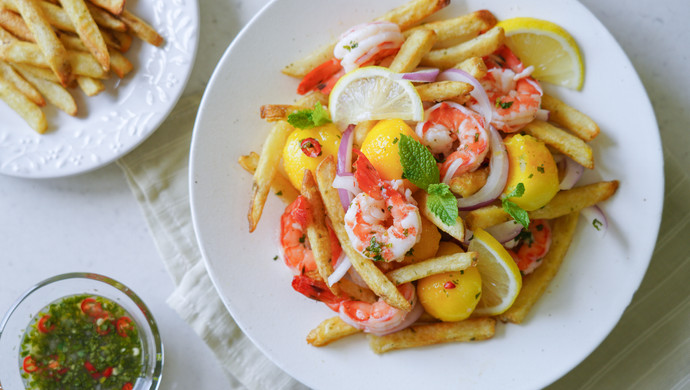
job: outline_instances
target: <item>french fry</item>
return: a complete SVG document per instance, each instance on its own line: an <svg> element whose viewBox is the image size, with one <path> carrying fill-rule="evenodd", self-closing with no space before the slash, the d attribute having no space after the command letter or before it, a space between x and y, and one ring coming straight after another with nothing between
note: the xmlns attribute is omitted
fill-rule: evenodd
<svg viewBox="0 0 690 390"><path fill-rule="evenodd" d="M356 284L350 280L346 278L342 278L337 284L340 291L340 296L345 297L351 300L372 303L376 302L379 298L370 290L362 287Z"/></svg>
<svg viewBox="0 0 690 390"><path fill-rule="evenodd" d="M447 233L462 243L465 237L465 229L462 218L458 216L454 225L447 225L434 213L429 208L427 202L428 194L424 191L418 191L415 195L415 199L417 200L419 209L422 214L423 215L432 222L441 230Z"/></svg>
<svg viewBox="0 0 690 390"><path fill-rule="evenodd" d="M505 322L520 323L524 320L533 306L546 290L549 284L558 272L572 240L577 224L579 212L574 212L558 218L553 221L552 226L552 241L549 251L544 258L541 265L532 273L524 276L521 290L512 306L505 312L499 316L499 319Z"/></svg>
<svg viewBox="0 0 690 390"><path fill-rule="evenodd" d="M21 69L32 74L33 75L42 79L57 83L60 83L57 77L53 72L46 68L35 67L35 66L17 63L12 63L12 67L18 70Z"/></svg>
<svg viewBox="0 0 690 390"><path fill-rule="evenodd" d="M310 209L307 220L307 236L319 274L323 280L329 287L332 292L337 295L339 291L337 284L331 285L328 282L328 278L333 272L333 268L331 264L331 253L330 235L326 223L324 206L318 188L311 171L305 169L302 184L302 195L307 199Z"/></svg>
<svg viewBox="0 0 690 390"><path fill-rule="evenodd" d="M415 69L420 62L422 57L430 51L436 40L436 37L434 31L422 28L409 35L400 48L400 49L389 67L393 72L402 73L409 72Z"/></svg>
<svg viewBox="0 0 690 390"><path fill-rule="evenodd" d="M130 48L134 38L129 33L109 30L102 30L101 32L109 47L114 48L123 53L127 52Z"/></svg>
<svg viewBox="0 0 690 390"><path fill-rule="evenodd" d="M488 167L484 167L471 172L468 172L456 177L452 178L449 184L450 191L462 197L469 197L475 193L485 185L488 177L489 171Z"/></svg>
<svg viewBox="0 0 690 390"><path fill-rule="evenodd" d="M433 30L437 35L436 47L449 47L464 42L473 38L495 26L497 21L494 15L489 10L479 10L474 12L454 18L447 19L426 23L422 26L411 29L405 32L406 37L407 36L419 29L423 28Z"/></svg>
<svg viewBox="0 0 690 390"><path fill-rule="evenodd" d="M333 58L333 51L337 42L333 41L320 47L302 58L291 63L283 68L281 72L287 75L298 78L302 78L317 66Z"/></svg>
<svg viewBox="0 0 690 390"><path fill-rule="evenodd" d="M466 252L436 257L419 262L404 266L395 270L388 272L386 275L394 284L399 285L421 279L428 276L440 273L454 271L460 271L466 269L477 261L477 252Z"/></svg>
<svg viewBox="0 0 690 390"><path fill-rule="evenodd" d="M421 84L415 87L422 101L438 102L467 96L473 89L472 85L464 82L456 81L440 81Z"/></svg>
<svg viewBox="0 0 690 390"><path fill-rule="evenodd" d="M106 49L109 53L109 65L111 70L120 78L124 78L127 74L133 70L133 66L129 60L121 53L115 49L107 48ZM76 51L89 52L89 50L82 40L78 37L66 34L60 34L60 38L67 49Z"/></svg>
<svg viewBox="0 0 690 390"><path fill-rule="evenodd" d="M268 104L266 105L262 105L260 109L260 117L270 122L286 119L289 113L293 106L289 105Z"/></svg>
<svg viewBox="0 0 690 390"><path fill-rule="evenodd" d="M482 78L487 74L488 70L485 63L481 57L471 57L455 65L454 68L456 68L465 71L478 80Z"/></svg>
<svg viewBox="0 0 690 390"><path fill-rule="evenodd" d="M594 169L594 162L591 147L579 138L551 124L538 120L534 120L521 130L530 135L531 135L564 154L565 154L583 166L590 169Z"/></svg>
<svg viewBox="0 0 690 390"><path fill-rule="evenodd" d="M371 131L371 129L379 122L375 120L371 120L367 121L362 121L356 124L354 130L353 139L354 145L361 146L366 138L367 134Z"/></svg>
<svg viewBox="0 0 690 390"><path fill-rule="evenodd" d="M542 208L529 212L530 219L551 219L560 217L596 204L604 201L611 197L617 190L619 183L616 179L612 181L604 181L560 191L555 195L553 199Z"/></svg>
<svg viewBox="0 0 690 390"><path fill-rule="evenodd" d="M91 3L97 6L106 10L115 15L119 15L123 12L125 4L125 0L90 0Z"/></svg>
<svg viewBox="0 0 690 390"><path fill-rule="evenodd" d="M96 59L105 72L109 71L110 67L110 56L105 42L95 21L84 0L60 0L63 8L75 27L77 33L88 50Z"/></svg>
<svg viewBox="0 0 690 390"><path fill-rule="evenodd" d="M161 46L164 41L157 31L144 21L137 16L125 9L118 17L137 37L155 46Z"/></svg>
<svg viewBox="0 0 690 390"><path fill-rule="evenodd" d="M0 7L0 27L2 27L8 31L18 38L27 41L34 42L33 35L24 21L21 16L14 12L4 8Z"/></svg>
<svg viewBox="0 0 690 390"><path fill-rule="evenodd" d="M495 205L489 205L468 212L465 216L464 220L469 230L474 231L481 228L483 229L511 220L512 218L503 208Z"/></svg>
<svg viewBox="0 0 690 390"><path fill-rule="evenodd" d="M346 323L340 318L340 317L336 316L325 320L322 322L315 328L310 331L306 339L308 343L316 347L319 347L327 345L334 341L341 339L350 335L360 333L360 330Z"/></svg>
<svg viewBox="0 0 690 390"><path fill-rule="evenodd" d="M102 9L87 2L86 6L92 16L94 20L101 28L108 29L116 31L127 32L127 27L125 23L109 13Z"/></svg>
<svg viewBox="0 0 690 390"><path fill-rule="evenodd" d="M299 98L293 105L282 105L270 104L261 106L260 111L260 115L262 119L266 119L268 121L274 121L287 118L289 114L293 113L293 112L305 109L312 109L318 102L323 106L327 106L328 102L328 97L320 91L313 91Z"/></svg>
<svg viewBox="0 0 690 390"><path fill-rule="evenodd" d="M21 63L46 68L50 67L48 61L42 53L37 44L22 41L8 42L2 41L0 44L0 59L4 60L8 62ZM67 58L73 74L103 79L107 78L107 73L103 71L99 63L88 53L68 50L67 53ZM63 83L63 79L58 75L60 82Z"/></svg>
<svg viewBox="0 0 690 390"><path fill-rule="evenodd" d="M495 326L496 320L493 318L471 318L463 321L453 322L441 322L429 324L415 325L397 332L383 336L379 336L369 335L369 341L370 347L375 353L380 354L394 350L432 345L441 343L456 342L462 342L484 340L491 338L495 333Z"/></svg>
<svg viewBox="0 0 690 390"><path fill-rule="evenodd" d="M296 199L299 194L286 177L281 172L277 172L271 183L271 188L275 194L281 198L287 204L291 203ZM259 160L259 154L252 152L248 155L239 156L238 163L249 173L254 174Z"/></svg>
<svg viewBox="0 0 690 390"><path fill-rule="evenodd" d="M558 99L545 93L542 97L542 108L549 111L549 121L557 124L573 133L585 142L591 141L599 134L600 130L599 126L589 117L578 110L570 106Z"/></svg>
<svg viewBox="0 0 690 390"><path fill-rule="evenodd" d="M444 69L452 67L465 60L472 57L482 57L491 54L503 44L505 37L504 30L499 26L495 26L486 32L466 42L448 48L431 50L421 61L421 65L436 67Z"/></svg>
<svg viewBox="0 0 690 390"><path fill-rule="evenodd" d="M442 9L450 4L450 0L412 0L405 4L389 11L380 17L375 19L378 21L389 21L397 24L403 32L404 31L413 27L420 23L424 19Z"/></svg>
<svg viewBox="0 0 690 390"><path fill-rule="evenodd" d="M76 79L79 86L82 91L88 96L94 96L100 93L105 90L105 84L100 80L88 77L82 76L77 76Z"/></svg>
<svg viewBox="0 0 690 390"><path fill-rule="evenodd" d="M294 128L284 121L278 121L272 128L265 140L254 175L252 190L252 197L248 217L250 232L254 231L261 216L266 199L271 188L271 183L276 175L278 165L282 154L282 150L288 135Z"/></svg>
<svg viewBox="0 0 690 390"><path fill-rule="evenodd" d="M22 76L35 86L45 97L50 103L72 116L76 116L78 109L75 101L72 95L63 87L59 84L34 76L34 75L19 68L18 70Z"/></svg>
<svg viewBox="0 0 690 390"><path fill-rule="evenodd" d="M335 163L331 155L320 163L316 171L316 179L326 211L342 247L352 264L371 290L391 306L408 312L411 308L410 302L405 299L395 286L373 263L370 259L366 258L353 248L344 227L344 211L337 192L332 185L336 172Z"/></svg>
<svg viewBox="0 0 690 390"><path fill-rule="evenodd" d="M16 7L27 25L33 36L40 51L44 55L46 63L53 71L57 76L63 86L69 85L72 80L72 66L66 50L46 18L38 0L15 0Z"/></svg>
<svg viewBox="0 0 690 390"><path fill-rule="evenodd" d="M37 132L41 134L45 133L47 129L47 121L45 115L39 106L30 100L13 86L11 82L8 81L0 74L0 99L4 101Z"/></svg>
<svg viewBox="0 0 690 390"><path fill-rule="evenodd" d="M39 106L43 106L46 104L45 100L38 90L17 73L10 65L0 60L0 76L1 76L10 83L30 100Z"/></svg>

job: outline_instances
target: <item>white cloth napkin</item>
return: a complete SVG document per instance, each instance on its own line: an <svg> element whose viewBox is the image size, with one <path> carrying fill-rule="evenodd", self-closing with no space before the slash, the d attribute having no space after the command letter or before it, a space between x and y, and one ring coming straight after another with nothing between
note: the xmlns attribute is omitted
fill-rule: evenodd
<svg viewBox="0 0 690 390"><path fill-rule="evenodd" d="M305 387L285 373L261 353L238 327L224 306L206 271L193 229L189 202L188 171L189 149L193 126L201 96L197 94L182 98L166 121L149 139L135 150L118 161L138 202L142 209L157 247L170 274L177 287L167 302L194 330L210 347L223 366L234 389L301 389Z"/></svg>

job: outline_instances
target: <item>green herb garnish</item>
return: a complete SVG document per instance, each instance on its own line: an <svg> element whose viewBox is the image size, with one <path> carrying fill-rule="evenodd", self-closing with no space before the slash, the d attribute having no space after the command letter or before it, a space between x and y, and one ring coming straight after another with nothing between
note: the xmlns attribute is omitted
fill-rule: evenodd
<svg viewBox="0 0 690 390"><path fill-rule="evenodd" d="M427 204L430 210L443 221L446 225L454 225L458 216L458 206L457 199L450 190L449 186L443 183L433 184L428 186L428 193Z"/></svg>
<svg viewBox="0 0 690 390"><path fill-rule="evenodd" d="M524 195L525 188L523 183L518 183L514 189L507 194L502 196L501 200L503 208L514 220L518 222L526 228L529 226L529 217L527 211L526 211L516 204L508 199L511 198L518 198Z"/></svg>
<svg viewBox="0 0 690 390"><path fill-rule="evenodd" d="M404 177L421 189L427 190L428 186L431 184L439 183L440 179L440 175L438 167L432 153L423 145L411 137L401 134L398 149Z"/></svg>
<svg viewBox="0 0 690 390"><path fill-rule="evenodd" d="M322 106L320 102L317 102L313 109L307 109L294 112L288 115L288 123L294 127L302 129L307 129L323 125L331 122L330 116L327 110Z"/></svg>

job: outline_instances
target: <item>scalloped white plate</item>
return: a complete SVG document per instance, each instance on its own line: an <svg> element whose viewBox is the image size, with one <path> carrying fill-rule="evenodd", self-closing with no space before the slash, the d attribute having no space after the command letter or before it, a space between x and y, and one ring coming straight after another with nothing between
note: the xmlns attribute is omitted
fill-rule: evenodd
<svg viewBox="0 0 690 390"><path fill-rule="evenodd" d="M94 97L88 98L77 88L71 92L77 102L79 113L77 117L72 117L48 104L44 108L49 124L48 132L42 135L35 132L12 110L0 100L0 174L29 178L46 178L67 176L85 172L104 166L131 151L153 133L167 116L181 95L192 70L197 48L199 32L198 0L139 0L127 2L127 8L152 25L165 39L164 45L158 48L135 38L131 48L125 55L134 65L134 71L121 81L114 77L106 81L106 90Z"/></svg>
<svg viewBox="0 0 690 390"><path fill-rule="evenodd" d="M311 347L304 341L308 331L335 313L291 290L291 274L281 261L276 261L279 219L285 204L271 195L257 230L249 235L246 216L251 190L251 176L238 167L237 157L250 151L259 151L270 126L259 118L260 104L293 102L298 81L279 73L283 66L325 43L352 25L369 20L406 0L345 0L322 2L310 0L275 0L251 22L228 49L217 68L206 91L195 126L190 165L191 204L196 233L210 274L223 300L241 328L265 354L287 372L310 387L321 389L383 389L396 388L473 389L539 389L558 379L586 358L614 328L638 287L650 261L660 223L663 195L663 161L658 127L648 97L628 58L605 28L588 10L574 0L539 1L479 0L454 1L436 17L449 17L486 7L502 19L517 16L531 16L557 22L573 35L583 51L586 70L585 86L581 92L545 86L546 90L593 117L602 127L602 134L592 142L597 169L584 174L582 183L615 179L622 181L618 193L603 205L611 224L603 240L582 220L560 272L522 325L498 324L496 336L488 341L440 345L392 352L379 356L370 351L365 337L355 335L322 348Z"/></svg>

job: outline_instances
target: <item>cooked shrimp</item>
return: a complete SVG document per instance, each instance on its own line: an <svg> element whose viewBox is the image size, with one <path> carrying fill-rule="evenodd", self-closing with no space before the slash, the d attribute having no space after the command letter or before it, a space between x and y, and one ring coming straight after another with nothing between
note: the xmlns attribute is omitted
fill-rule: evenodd
<svg viewBox="0 0 690 390"><path fill-rule="evenodd" d="M440 172L443 182L448 184L453 177L476 170L482 163L489 149L489 136L482 116L475 112L461 105L451 102L442 102L432 107L425 112L426 120L417 124L416 133L422 138L422 143L429 147L432 153L443 156L444 160L440 165Z"/></svg>
<svg viewBox="0 0 690 390"><path fill-rule="evenodd" d="M403 259L405 254L420 240L421 222L419 211L411 196L404 196L389 182L383 180L373 166L361 152L355 151L358 157L355 163L355 179L363 192L359 193L351 203L345 215L345 228L354 248L368 258L378 261L398 261Z"/></svg>
<svg viewBox="0 0 690 390"><path fill-rule="evenodd" d="M488 73L480 81L487 94L493 110L491 124L503 132L510 133L517 131L535 119L540 109L543 92L538 82L529 76L533 70L532 66L526 68L507 46L502 46L490 57L486 61L489 68ZM470 105L473 109L478 106L478 102Z"/></svg>
<svg viewBox="0 0 690 390"><path fill-rule="evenodd" d="M540 265L543 258L549 251L551 243L551 229L548 220L540 219L530 221L528 232L522 232L520 236L521 241L517 246L517 250L509 249L508 250L523 275L531 273Z"/></svg>
<svg viewBox="0 0 690 390"><path fill-rule="evenodd" d="M334 55L339 60L346 73L359 67L373 64L389 56L396 54L404 41L404 37L398 25L394 23L385 21L374 22L356 25L341 35L339 40L334 49Z"/></svg>
<svg viewBox="0 0 690 390"><path fill-rule="evenodd" d="M292 270L294 274L318 274L317 266L306 233L308 219L310 210L308 200L300 194L294 202L287 206L285 211L281 218L280 242L283 249L283 255L286 265ZM342 249L333 230L328 225L331 247L331 263L335 264L340 255Z"/></svg>

